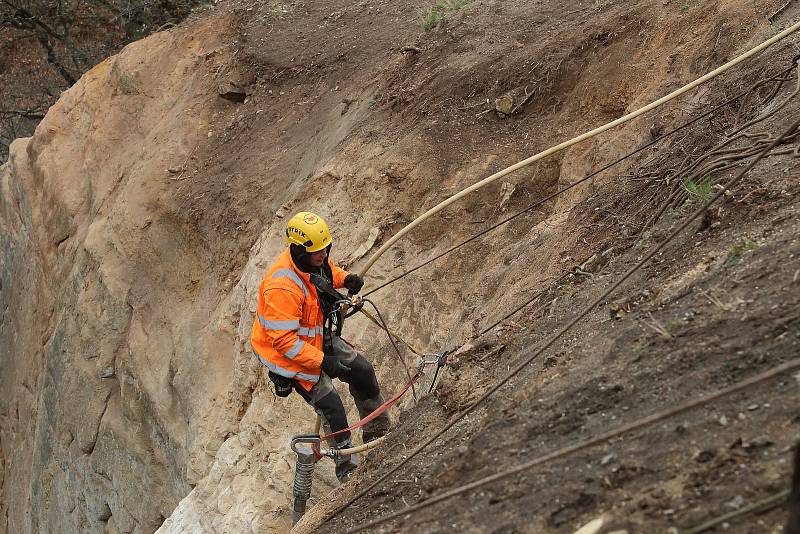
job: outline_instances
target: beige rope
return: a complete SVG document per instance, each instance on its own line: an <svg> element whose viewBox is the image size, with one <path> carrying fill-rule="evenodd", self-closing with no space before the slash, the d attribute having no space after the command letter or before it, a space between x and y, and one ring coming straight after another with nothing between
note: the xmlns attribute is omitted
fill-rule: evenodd
<svg viewBox="0 0 800 534"><path fill-rule="evenodd" d="M539 153L504 169L468 187L431 208L403 228L383 245L368 261L361 272L362 278L377 260L402 237L422 222L428 218L472 192L500 178L553 154L629 121L689 91L726 71L797 31L800 27L800 21L777 35L690 83L667 95L635 111L595 129ZM356 452L352 449L340 451L340 453L350 454L371 448L381 443L377 441L358 447ZM420 353L396 334L389 332L414 352ZM369 317L374 323L379 324L373 317ZM321 424L318 418L317 425Z"/></svg>
<svg viewBox="0 0 800 534"><path fill-rule="evenodd" d="M361 277L365 276L375 262L402 237L422 222L472 192L498 179L555 153L631 120L691 90L742 62L800 29L800 21L773 37L705 75L669 94L637 110L606 124L539 153L502 170L468 187L431 208L403 228L383 245L367 262L361 272Z"/></svg>

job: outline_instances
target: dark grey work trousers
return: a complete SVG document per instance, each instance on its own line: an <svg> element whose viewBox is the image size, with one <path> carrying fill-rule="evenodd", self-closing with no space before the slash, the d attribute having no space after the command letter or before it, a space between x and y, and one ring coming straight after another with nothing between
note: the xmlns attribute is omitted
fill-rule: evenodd
<svg viewBox="0 0 800 534"><path fill-rule="evenodd" d="M354 348L335 334L332 338L332 350L350 370L337 378L347 383L361 418L376 410L384 402L372 364ZM323 419L327 431L336 432L346 428L348 424L346 412L341 399L330 377L322 373L319 380L309 392L295 382L294 388L315 410ZM379 429L388 430L388 416L384 414L362 427L365 437ZM338 446L349 446L352 434L348 431L336 436L335 440Z"/></svg>

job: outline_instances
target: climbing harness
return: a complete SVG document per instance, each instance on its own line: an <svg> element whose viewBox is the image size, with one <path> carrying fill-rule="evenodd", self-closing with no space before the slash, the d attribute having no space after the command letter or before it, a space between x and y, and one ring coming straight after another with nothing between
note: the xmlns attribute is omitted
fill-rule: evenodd
<svg viewBox="0 0 800 534"><path fill-rule="evenodd" d="M333 298L336 305L341 307L337 312L341 312L344 319L348 318L359 312L366 316L369 320L386 332L392 342L395 339L399 341L409 349L413 353L421 357L424 353L417 349L397 333L389 329L385 322L375 317L363 309L364 304L368 303L374 308L376 313L380 316L380 313L375 304L367 299L354 295L346 296L336 290L331 283L323 277L312 273L311 278L312 283L321 291ZM341 334L341 326L337 325L338 330L337 333Z"/></svg>
<svg viewBox="0 0 800 534"><path fill-rule="evenodd" d="M359 310L363 303L358 299L346 296L336 291L331 282L324 277L315 273L311 273L310 278L312 283L318 291L323 293L333 299L333 308L326 312L324 320L324 331L341 337L343 324L343 320Z"/></svg>

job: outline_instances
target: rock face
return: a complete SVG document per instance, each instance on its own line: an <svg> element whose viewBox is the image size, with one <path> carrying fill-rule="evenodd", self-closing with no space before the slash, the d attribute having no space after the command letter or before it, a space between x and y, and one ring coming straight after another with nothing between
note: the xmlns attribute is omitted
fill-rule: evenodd
<svg viewBox="0 0 800 534"><path fill-rule="evenodd" d="M92 69L52 107L32 138L13 143L9 162L0 169L1 368L0 433L3 532L154 532L188 495L164 529L268 532L288 528L293 459L287 446L291 435L313 426L313 412L298 398L276 400L248 346L257 286L267 264L282 248L281 219L265 223L311 176L332 179L321 167L348 129L339 124L321 133L305 123L293 126L266 121L268 147L282 133L308 142L288 149L279 145L280 162L272 165L275 180L264 179L262 160L244 166L231 151L230 132L241 133L239 104L219 98L218 88L225 79L246 79L233 64L235 23L223 12L140 41ZM320 468L315 490L320 496L334 487L333 468ZM334 94L328 103L331 116L342 118L340 98ZM339 240L343 249L367 238L367 233ZM315 124L319 117L304 110L300 113ZM248 107L250 118L265 118ZM311 158L306 146L317 146Z"/></svg>
<svg viewBox="0 0 800 534"><path fill-rule="evenodd" d="M7 532L83 531L144 532L156 530L190 488L188 445L196 440L192 422L206 402L230 380L231 333L206 333L215 320L201 289L188 282L204 252L169 221L176 207L164 204L169 178L165 169L189 150L204 133L205 111L206 92L203 71L196 68L224 41L211 20L190 30L162 33L134 45L91 70L54 105L31 139L14 142L9 163L3 167L0 200L0 235L3 315L0 330L0 365L2 369L2 448L4 457L3 508ZM170 266L165 270L155 267L163 261Z"/></svg>
<svg viewBox="0 0 800 534"><path fill-rule="evenodd" d="M649 3L618 7L572 23L570 35L530 38L527 3L512 3L515 16L495 15L517 23L514 46L483 39L497 27L489 12L477 11L471 27L454 15L447 32L429 37L410 60L396 47L419 36L418 9L386 0L369 7L346 1L310 3L230 7L134 44L90 71L52 107L32 138L16 141L0 174L0 484L0 532L271 532L288 529L293 458L287 446L291 435L311 429L313 413L297 396L277 400L248 346L257 288L269 261L280 252L286 215L305 208L332 220L336 254L356 264L419 212L503 165L568 136L539 125L595 126L665 90L654 71L664 70L663 38L643 42L638 24L617 41L585 42L594 25L615 24L623 12L650 22ZM385 291L377 300L394 327L420 346L436 350L490 323L564 265L560 252L576 245L566 222L569 209L592 193L592 183L485 239L404 282L403 291ZM497 217L497 203L514 212L639 139L635 124L615 137L581 146L469 198L393 248L370 273L369 283L376 285L461 240ZM529 105L501 123L474 107L497 97L496 84L514 85L539 54L550 63ZM368 351L389 394L405 381L405 373L377 328L355 318L347 338ZM317 468L314 501L335 486L331 464ZM237 99L220 98L220 85L236 79ZM701 22L709 46L720 39L712 21ZM677 48L705 58L694 40ZM435 52L459 54L457 62L443 61ZM462 41L457 50L448 49L450 37ZM669 77L691 79L692 71Z"/></svg>

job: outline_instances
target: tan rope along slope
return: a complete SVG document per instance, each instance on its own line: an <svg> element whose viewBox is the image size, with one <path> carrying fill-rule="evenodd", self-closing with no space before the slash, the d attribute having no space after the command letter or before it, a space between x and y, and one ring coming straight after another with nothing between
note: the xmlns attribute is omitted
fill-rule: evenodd
<svg viewBox="0 0 800 534"><path fill-rule="evenodd" d="M478 399L452 419L441 429L405 456L402 461L384 473L333 511L331 515L323 519L323 524L340 513L366 494L408 462L426 447L462 419L507 382L518 372L547 349L559 338L576 324L662 249L721 197L727 190L735 185L746 174L767 154L788 135L800 127L799 120L770 144L744 169L726 184L721 190L690 216L674 231L657 246L610 287L603 295L581 311L569 324L552 336L529 357L518 365ZM795 30L800 27L799 23L792 26Z"/></svg>
<svg viewBox="0 0 800 534"><path fill-rule="evenodd" d="M468 187L431 208L403 228L383 245L367 262L361 272L363 277L378 259L401 238L422 222L472 192L496 180L546 157L633 119L687 92L726 71L800 29L800 22L798 22L766 41L692 82L661 98L637 110L604 125L541 152L504 169Z"/></svg>

